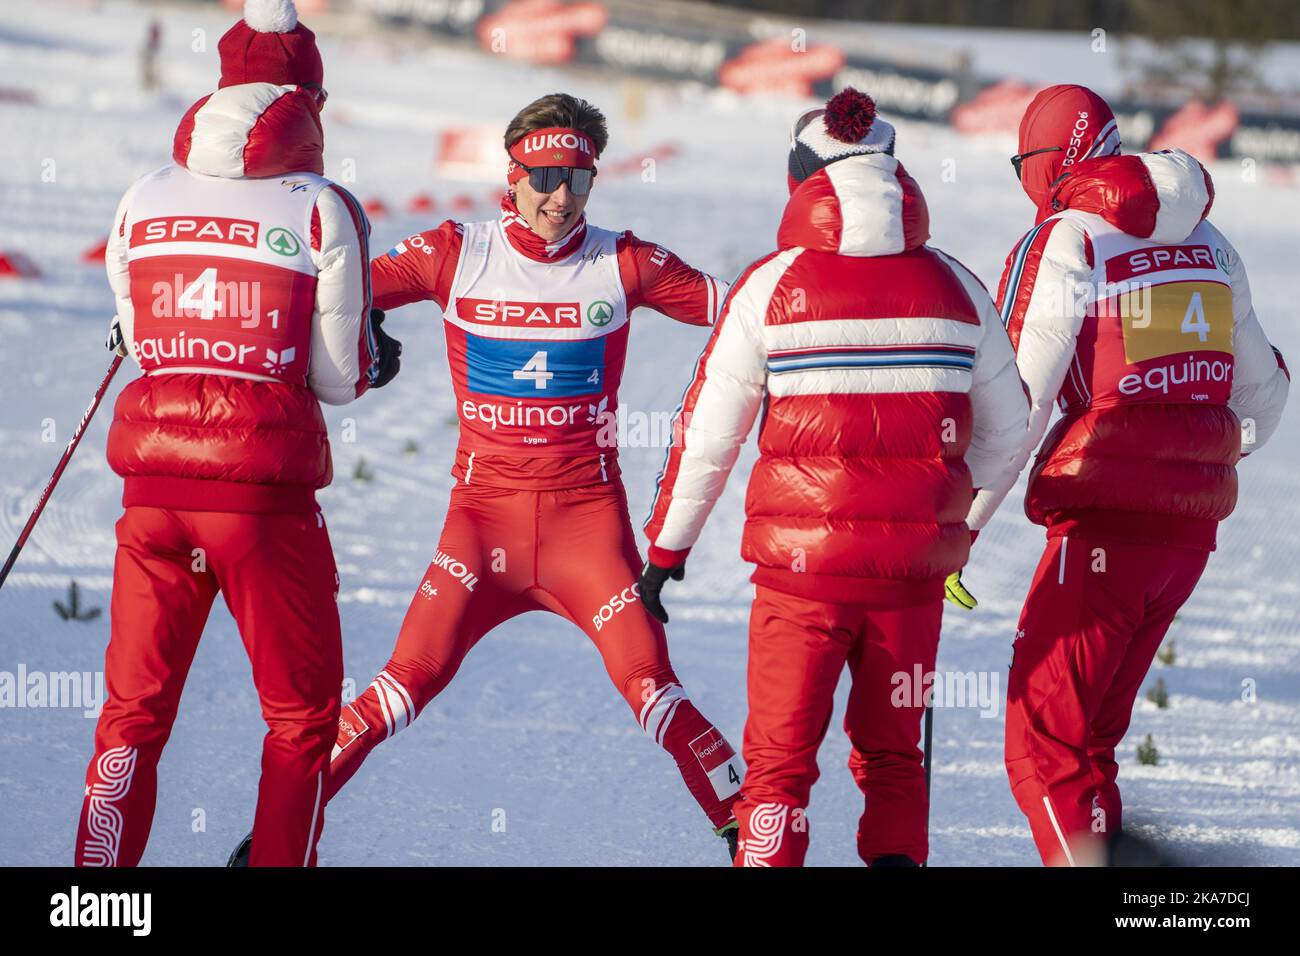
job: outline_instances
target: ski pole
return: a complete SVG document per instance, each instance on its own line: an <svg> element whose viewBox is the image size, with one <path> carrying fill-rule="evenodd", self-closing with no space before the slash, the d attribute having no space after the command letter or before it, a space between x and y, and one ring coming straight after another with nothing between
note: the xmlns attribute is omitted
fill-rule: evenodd
<svg viewBox="0 0 1300 956"><path fill-rule="evenodd" d="M923 760L927 800L927 805L930 799L931 787L933 710L932 706L926 706L924 716L924 729Z"/></svg>
<svg viewBox="0 0 1300 956"><path fill-rule="evenodd" d="M933 704L925 707L924 722L923 764L924 768L927 803L927 814L926 829L928 833L930 811L929 811L931 787L932 751ZM924 862L921 866L927 866Z"/></svg>
<svg viewBox="0 0 1300 956"><path fill-rule="evenodd" d="M122 355L115 355L104 377L82 417L70 441L34 509L21 532L0 573L0 587L2 587L32 531L70 459L100 403L122 361Z"/></svg>

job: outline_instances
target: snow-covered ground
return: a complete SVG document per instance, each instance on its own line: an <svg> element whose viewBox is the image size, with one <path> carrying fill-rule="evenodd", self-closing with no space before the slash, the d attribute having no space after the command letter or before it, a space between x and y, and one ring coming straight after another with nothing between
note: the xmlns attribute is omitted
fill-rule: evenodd
<svg viewBox="0 0 1300 956"><path fill-rule="evenodd" d="M682 786L672 762L640 733L582 634L553 616L532 614L508 623L476 647L452 685L413 727L385 745L331 806L320 852L323 864L723 864L726 855ZM0 250L24 250L45 272L40 280L0 279L0 550L16 536L109 359L101 344L112 303L101 268L78 259L106 233L118 196L134 177L168 160L174 123L216 80L215 42L232 18L222 11L163 7L165 94L140 93L136 57L150 12L121 1L100 6L32 0L0 9ZM562 88L596 100L612 117L611 163L675 141L682 152L658 164L654 182L604 176L589 208L594 222L633 230L728 278L770 248L784 198L786 130L800 103L755 103L713 93L652 90L642 122L626 121L621 83L523 67L488 55L325 37L327 173L400 211L374 222L377 249L445 217L446 199L463 192L480 201L474 216L492 215L485 187L439 181L431 169L436 132L448 124L501 124L532 97ZM1300 540L1300 436L1291 413L1270 447L1241 466L1241 500L1198 591L1172 627L1176 663L1153 670L1169 689L1168 709L1141 701L1122 751L1125 805L1193 862L1300 864ZM387 389L329 413L337 479L321 496L339 560L347 676L362 688L387 658L407 602L434 550L447 497L456 432L437 309L412 306L389 319L406 348L402 375ZM244 652L230 617L219 604L210 619L160 771L160 794L147 865L218 864L252 819L262 728ZM120 486L102 456L112 400L128 375L118 380L0 598L0 672L99 672L108 633L107 613L89 622L62 621L51 608L75 578L88 605L107 607ZM675 666L695 699L737 744L743 723L748 570L737 558L750 447L690 563L687 580L668 593ZM0 709L0 864L68 864L94 725L79 707ZM1032 213L1009 171L1007 142L964 138L936 126L900 122L898 154L929 196L935 244L960 257L991 285ZM1002 716L966 706L936 713L933 865L1033 864L1037 859L1001 768ZM1248 262L1257 310L1276 345L1300 357L1295 259L1300 190L1219 165L1214 217ZM965 578L982 603L972 615L948 611L939 669L995 675L1000 700L1014 623L1043 539L1012 499L981 539ZM645 311L635 318L623 399L636 412L673 409L705 334ZM822 751L823 778L812 794L812 864L850 865L860 798L845 768L847 743L835 724ZM662 449L626 448L622 459L635 517L647 506ZM428 190L444 207L430 217L400 213L408 196ZM1150 733L1161 753L1157 767L1138 766L1134 747ZM368 484L350 477L362 458L375 475ZM355 420L355 442L343 441L343 420ZM1243 681L1253 682L1257 698L1243 702Z"/></svg>

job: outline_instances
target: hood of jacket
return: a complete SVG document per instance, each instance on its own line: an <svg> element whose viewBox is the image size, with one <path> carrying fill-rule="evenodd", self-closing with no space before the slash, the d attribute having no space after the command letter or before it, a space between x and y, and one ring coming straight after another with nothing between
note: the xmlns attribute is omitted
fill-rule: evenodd
<svg viewBox="0 0 1300 956"><path fill-rule="evenodd" d="M315 95L296 86L281 86L269 83L250 83L225 87L200 99L187 111L175 134L173 156L176 163L194 173L231 179L267 177L299 172L323 173L323 132Z"/></svg>
<svg viewBox="0 0 1300 956"><path fill-rule="evenodd" d="M1159 243L1177 243L1183 241L1209 213L1214 197L1212 180L1207 170L1192 156L1180 149L1131 155L1100 157L1080 162L1054 186L1049 209L1040 218L1068 209L1094 213L1127 234Z"/></svg>
<svg viewBox="0 0 1300 956"><path fill-rule="evenodd" d="M896 254L919 247L929 238L928 210L920 188L893 156L882 153L853 156L831 163L799 184L791 194L778 230L777 241L779 249L798 247L850 256L882 256Z"/></svg>

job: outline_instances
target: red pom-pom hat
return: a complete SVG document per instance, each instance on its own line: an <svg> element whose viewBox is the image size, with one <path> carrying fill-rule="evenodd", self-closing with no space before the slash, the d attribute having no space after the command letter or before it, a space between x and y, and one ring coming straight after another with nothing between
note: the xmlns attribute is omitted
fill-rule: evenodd
<svg viewBox="0 0 1300 956"><path fill-rule="evenodd" d="M877 115L875 101L868 95L849 86L832 97L825 107L805 113L796 124L792 137L789 169L792 185L802 182L814 173L835 161L850 156L877 153L894 154L895 128Z"/></svg>
<svg viewBox="0 0 1300 956"><path fill-rule="evenodd" d="M262 82L278 85L319 86L323 83L323 66L313 32L298 21L297 12L292 0L246 0L243 18L222 36L218 45L221 67L220 88Z"/></svg>

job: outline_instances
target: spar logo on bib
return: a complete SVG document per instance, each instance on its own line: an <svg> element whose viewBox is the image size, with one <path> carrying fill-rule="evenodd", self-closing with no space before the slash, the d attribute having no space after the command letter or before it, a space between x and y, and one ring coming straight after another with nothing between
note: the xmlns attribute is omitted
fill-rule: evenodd
<svg viewBox="0 0 1300 956"><path fill-rule="evenodd" d="M288 229L281 227L276 227L267 232L265 241L267 246L274 252L280 255L288 257L297 255L301 249L301 244L295 235Z"/></svg>
<svg viewBox="0 0 1300 956"><path fill-rule="evenodd" d="M218 217L160 217L134 223L129 243L133 247L158 242L215 242L254 248L257 243L259 225L255 221Z"/></svg>
<svg viewBox="0 0 1300 956"><path fill-rule="evenodd" d="M614 313L612 304L605 300L597 300L588 307L586 313L588 321L594 326L603 327L611 321Z"/></svg>
<svg viewBox="0 0 1300 956"><path fill-rule="evenodd" d="M572 328L580 325L581 305L577 302L526 302L460 297L456 298L456 313L458 317L468 321L514 328Z"/></svg>
<svg viewBox="0 0 1300 956"><path fill-rule="evenodd" d="M1203 269L1212 270L1215 266L1215 260L1208 246L1201 244L1191 245L1143 247L1111 258L1106 261L1106 277L1108 282L1117 283L1164 271ZM1222 249L1218 261L1223 264Z"/></svg>

